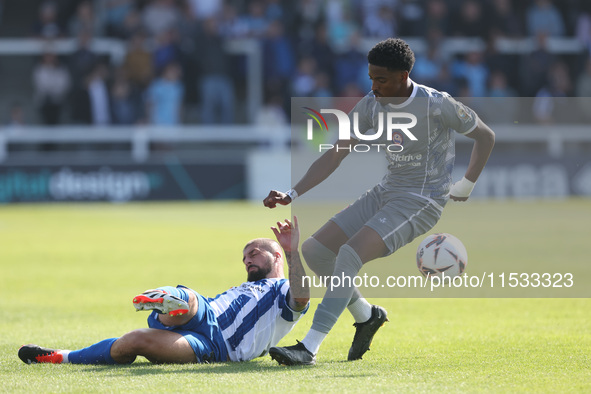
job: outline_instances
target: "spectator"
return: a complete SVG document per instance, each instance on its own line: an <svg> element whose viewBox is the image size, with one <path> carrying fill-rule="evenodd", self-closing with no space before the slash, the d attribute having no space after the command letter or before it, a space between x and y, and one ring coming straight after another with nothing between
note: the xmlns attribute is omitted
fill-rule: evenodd
<svg viewBox="0 0 591 394"><path fill-rule="evenodd" d="M7 121L7 126L11 127L16 128L23 126L26 124L24 108L20 102L13 102L10 107L9 116L8 123Z"/></svg>
<svg viewBox="0 0 591 394"><path fill-rule="evenodd" d="M170 63L164 69L161 77L152 82L147 91L146 99L147 103L147 112L149 115L150 123L156 125L177 125L181 123L182 106L184 95L184 88L181 82L181 69L179 65L175 63Z"/></svg>
<svg viewBox="0 0 591 394"><path fill-rule="evenodd" d="M112 35L118 38L126 40L130 40L132 36L139 32L147 32L143 27L143 23L141 18L141 14L137 9L132 8L125 16L122 24L118 25L112 25Z"/></svg>
<svg viewBox="0 0 591 394"><path fill-rule="evenodd" d="M130 125L135 124L141 121L141 98L138 89L134 87L130 81L124 68L118 68L111 91L111 112L113 116L113 124L122 125Z"/></svg>
<svg viewBox="0 0 591 394"><path fill-rule="evenodd" d="M206 124L222 123L227 124L234 122L235 101L234 84L231 77L230 67L231 61L224 48L225 43L218 31L218 25L215 19L208 19L203 22L202 31L196 41L195 55L197 55L196 62L199 66L200 78L198 85L199 97L201 105L201 121Z"/></svg>
<svg viewBox="0 0 591 394"><path fill-rule="evenodd" d="M385 39L391 37L395 37L397 34L397 26L395 10L394 11L393 5L383 5L377 10L378 11L365 16L363 23L363 31L365 36L380 39Z"/></svg>
<svg viewBox="0 0 591 394"><path fill-rule="evenodd" d="M246 22L243 18L239 17L238 12L236 8L233 4L226 2L223 6L223 10L219 22L219 32L222 37L227 39L234 38L238 38L246 36L248 29Z"/></svg>
<svg viewBox="0 0 591 394"><path fill-rule="evenodd" d="M457 94L457 97L461 98L460 101L472 108L473 102L473 95L467 80L462 78L463 79L456 79L455 82Z"/></svg>
<svg viewBox="0 0 591 394"><path fill-rule="evenodd" d="M350 83L354 83L358 84L360 74L364 73L364 80L368 82L367 73L367 69L368 65L366 52L362 50L361 43L359 35L355 33L350 38L348 49L347 51L337 56L335 63L335 72L334 85L338 91Z"/></svg>
<svg viewBox="0 0 591 394"><path fill-rule="evenodd" d="M330 77L326 73L320 72L316 72L314 78L315 76L315 89L310 96L315 98L313 101L314 108L334 108L334 98L335 94L330 87Z"/></svg>
<svg viewBox="0 0 591 394"><path fill-rule="evenodd" d="M293 78L293 81L291 87L292 96L299 97L310 97L316 88L316 80L315 76L316 70L316 61L310 57L304 57L299 61L297 70Z"/></svg>
<svg viewBox="0 0 591 394"><path fill-rule="evenodd" d="M527 28L530 36L535 36L544 31L549 36L563 36L565 33L565 27L562 17L557 9L553 4L551 0L535 0L534 4L527 10Z"/></svg>
<svg viewBox="0 0 591 394"><path fill-rule="evenodd" d="M127 78L115 78L119 98L126 101L128 92L144 91L171 61L182 66L183 86L199 86L183 93L185 103L200 103L198 119L206 123L231 123L237 113L235 91L242 92L242 79L236 77L236 71L245 71L244 57L232 57L225 51L224 40L249 36L261 41L266 89L273 92L269 97L284 96L284 110L293 88L303 94L316 95L337 94L352 82L364 93L368 90L366 50L360 45L361 31L364 38L393 35L425 37L428 45L425 52L418 51L413 74L417 81L457 95L460 87L465 88L465 96L498 95L502 89L492 90L498 74L504 75L506 86L516 86L520 95L534 96L550 89L546 74L557 58L545 48L546 37L573 33L591 54L591 5L579 0L532 0L519 2L510 0L302 0L294 3L277 0L254 0L249 2L233 0L103 0L104 21L108 34L128 41L129 48L123 64ZM90 0L40 0L38 21L34 27L37 37L61 37L64 26L78 37L78 48L67 60L70 71L73 117L81 104L89 106L87 76L100 57L90 49L90 39L101 26L93 15L94 2ZM483 64L481 54L474 64L470 53L450 67L447 49L440 40L451 34L484 38L488 45ZM495 51L496 37L519 38L534 31L540 47L525 56ZM312 73L296 72L298 60L312 58L316 64ZM571 69L583 68L584 60L569 56L565 57ZM209 20L214 20L212 37L204 34ZM76 11L69 24L60 23ZM191 53L192 64L187 64L187 53ZM146 26L145 35L141 34L142 23ZM565 20L573 21L576 14L576 23L566 24ZM115 99L115 83L110 98ZM184 17L181 8L189 10ZM88 109L86 119L92 118Z"/></svg>
<svg viewBox="0 0 591 394"><path fill-rule="evenodd" d="M88 78L91 73L99 61L99 56L91 50L90 46L91 42L91 35L86 31L80 31L78 39L78 48L67 58L72 80L72 87L70 97L71 118L76 122L82 124L92 124L92 117L88 92Z"/></svg>
<svg viewBox="0 0 591 394"><path fill-rule="evenodd" d="M327 97L333 97L334 95L330 87L330 79L329 75L323 72L317 72L315 75L315 88L311 95L314 97L324 98Z"/></svg>
<svg viewBox="0 0 591 394"><path fill-rule="evenodd" d="M480 101L484 104L480 106L481 114L484 120L493 123L510 123L516 122L519 108L519 103L516 91L508 86L507 77L503 72L497 70L491 73L489 80L489 98Z"/></svg>
<svg viewBox="0 0 591 394"><path fill-rule="evenodd" d="M352 0L352 9L353 13L359 16L359 22L362 23L362 19L367 17L371 15L375 15L379 14L381 7L386 6L392 9L397 8L399 0Z"/></svg>
<svg viewBox="0 0 591 394"><path fill-rule="evenodd" d="M460 97L456 84L454 82L448 63L443 63L433 84L432 87L439 91L446 92L455 97Z"/></svg>
<svg viewBox="0 0 591 394"><path fill-rule="evenodd" d="M412 71L413 79L422 84L433 86L436 82L439 76L440 71L444 63L444 59L442 59L439 47L435 42L429 45L426 54L417 54L415 63Z"/></svg>
<svg viewBox="0 0 591 394"><path fill-rule="evenodd" d="M157 43L152 53L154 70L156 74L160 74L166 65L173 62L175 63L179 63L181 59L181 53L178 42L179 38L177 29L171 29L169 30L163 31L156 36Z"/></svg>
<svg viewBox="0 0 591 394"><path fill-rule="evenodd" d="M262 44L263 52L263 67L265 79L284 87L289 79L294 75L295 54L291 42L285 34L282 24L278 21L274 21L270 25ZM315 46L310 49L315 50Z"/></svg>
<svg viewBox="0 0 591 394"><path fill-rule="evenodd" d="M510 55L500 52L497 47L496 33L492 32L487 41L487 45L485 53L485 62L487 67L491 72L498 71L502 73L508 79L507 83L512 86L518 86L520 82L519 72L514 72L519 69L519 58L514 55Z"/></svg>
<svg viewBox="0 0 591 394"><path fill-rule="evenodd" d="M327 19L328 37L331 46L336 53L342 53L348 50L352 35L358 34L358 29L351 17L350 13L347 9L343 9L342 15L335 16Z"/></svg>
<svg viewBox="0 0 591 394"><path fill-rule="evenodd" d="M589 4L584 6L578 16L576 24L576 37L579 41L586 48L587 54L591 54L591 4Z"/></svg>
<svg viewBox="0 0 591 394"><path fill-rule="evenodd" d="M187 0L190 9L191 17L198 21L202 21L207 19L219 17L224 7L224 0Z"/></svg>
<svg viewBox="0 0 591 394"><path fill-rule="evenodd" d="M364 91L359 88L358 84L354 82L350 82L350 83L345 84L339 94L339 97L355 97L359 98L364 96L364 95L368 93Z"/></svg>
<svg viewBox="0 0 591 394"><path fill-rule="evenodd" d="M572 87L568 70L568 68L564 62L560 61L555 61L547 72L547 82L537 93L533 105L533 110L534 120L538 123L544 124L553 123L558 120L559 121L571 120L567 114L571 109L568 108L568 103L565 99L570 93Z"/></svg>
<svg viewBox="0 0 591 394"><path fill-rule="evenodd" d="M429 0L426 7L426 15L424 25L424 32L427 33L432 31L436 31L440 32L442 36L449 34L450 29L449 25L449 21L448 12L447 6L444 0Z"/></svg>
<svg viewBox="0 0 591 394"><path fill-rule="evenodd" d="M88 93L91 117L91 123L94 125L107 125L111 123L111 119L109 93L106 81L108 76L108 69L103 63L97 63L88 77Z"/></svg>
<svg viewBox="0 0 591 394"><path fill-rule="evenodd" d="M444 32L440 29L434 26L427 30L425 35L428 46L435 46L442 47L444 44L443 40L445 39ZM442 52L441 56L446 58L445 61L449 60L450 54Z"/></svg>
<svg viewBox="0 0 591 394"><path fill-rule="evenodd" d="M52 1L47 1L42 3L39 10L38 20L34 23L33 32L36 37L46 39L55 39L61 37L63 33L62 29L57 20L57 5Z"/></svg>
<svg viewBox="0 0 591 394"><path fill-rule="evenodd" d="M269 22L278 21L282 21L285 16L285 12L281 0L266 0L266 7L265 16Z"/></svg>
<svg viewBox="0 0 591 394"><path fill-rule="evenodd" d="M148 51L146 47L144 34L141 32L136 32L132 37L129 46L123 65L126 75L129 76L130 81L142 90L146 88L152 79L153 71L152 54Z"/></svg>
<svg viewBox="0 0 591 394"><path fill-rule="evenodd" d="M99 57L91 48L91 42L92 38L89 32L85 30L81 30L78 35L78 47L69 57L68 62L72 78L73 91L85 88L86 80L87 77L98 61Z"/></svg>
<svg viewBox="0 0 591 394"><path fill-rule="evenodd" d="M110 105L108 89L106 82L108 70L105 64L99 63L94 64L88 75L86 75L83 86L74 92L72 102L72 119L76 124L97 125L107 125L111 123Z"/></svg>
<svg viewBox="0 0 591 394"><path fill-rule="evenodd" d="M296 73L295 73L291 87L292 96L297 97L311 97L316 88L316 80L315 76L316 68L316 64L314 59L310 57L304 57L299 61Z"/></svg>
<svg viewBox="0 0 591 394"><path fill-rule="evenodd" d="M425 29L424 23L425 17L425 11L422 5L422 0L400 0L399 13L399 32L400 36L423 36Z"/></svg>
<svg viewBox="0 0 591 394"><path fill-rule="evenodd" d="M323 2L324 10L324 17L328 24L335 22L339 22L345 19L345 15L354 15L350 18L354 24L358 25L359 21L355 17L349 3L338 0L326 0ZM368 1L371 2L371 0Z"/></svg>
<svg viewBox="0 0 591 394"><path fill-rule="evenodd" d="M265 16L265 8L263 2L258 0L254 0L249 2L248 9L248 13L243 19L244 23L247 28L247 32L248 36L256 38L260 38L264 35L268 28L269 22Z"/></svg>
<svg viewBox="0 0 591 394"><path fill-rule="evenodd" d="M478 37L486 40L490 28L488 25L488 19L484 15L482 7L482 4L474 0L466 0L461 4L460 13L454 25L453 33L458 36L473 37Z"/></svg>
<svg viewBox="0 0 591 394"><path fill-rule="evenodd" d="M164 32L172 29L179 25L181 18L180 13L175 4L175 0L152 0L144 9L142 15L142 19L144 27L152 36L158 36Z"/></svg>
<svg viewBox="0 0 591 394"><path fill-rule="evenodd" d="M576 26L579 15L588 11L591 5L589 1L581 0L561 0L555 3L557 7L562 20L565 27L565 35L571 37L576 35Z"/></svg>
<svg viewBox="0 0 591 394"><path fill-rule="evenodd" d="M489 97L501 98L518 97L517 92L508 85L507 76L502 72L497 70L491 73L489 80Z"/></svg>
<svg viewBox="0 0 591 394"><path fill-rule="evenodd" d="M315 27L323 21L323 11L322 4L316 0L301 0L296 3L295 8L296 18L295 16L294 27L295 35L298 40L307 41L314 39Z"/></svg>
<svg viewBox="0 0 591 394"><path fill-rule="evenodd" d="M105 19L104 22L107 35L110 36L120 38L128 38L121 35L125 21L130 13L134 10L134 0L106 0L104 7L105 7L104 14Z"/></svg>
<svg viewBox="0 0 591 394"><path fill-rule="evenodd" d="M533 101L532 108L532 112L533 118L536 123L543 124L548 124L553 123L553 118L554 104L551 92L545 86L539 90L535 97Z"/></svg>
<svg viewBox="0 0 591 394"><path fill-rule="evenodd" d="M548 51L547 46L547 35L544 31L537 34L537 48L531 53L523 57L521 63L521 91L524 96L534 97L537 93L546 83L546 77L551 65L555 62L555 56Z"/></svg>
<svg viewBox="0 0 591 394"><path fill-rule="evenodd" d="M69 25L69 32L71 36L79 36L83 32L96 36L100 35L100 28L99 24L95 22L96 18L94 12L92 2L87 0L80 3L77 8L76 14L72 19Z"/></svg>
<svg viewBox="0 0 591 394"><path fill-rule="evenodd" d="M54 53L47 53L43 55L42 62L33 70L33 85L35 93L35 100L39 108L42 121L44 125L56 125L60 123L64 104L71 85L71 79L67 69L60 64L58 59Z"/></svg>
<svg viewBox="0 0 591 394"><path fill-rule="evenodd" d="M571 74L567 64L562 60L557 60L551 67L549 71L549 75L548 80L550 84L550 88L553 93L554 97L569 97L573 96L573 87L571 78Z"/></svg>
<svg viewBox="0 0 591 394"><path fill-rule="evenodd" d="M334 66L335 57L335 53L330 45L328 41L327 29L325 23L319 23L315 30L316 33L312 39L301 41L298 52L300 56L310 56L316 60L318 70L332 75Z"/></svg>
<svg viewBox="0 0 591 394"><path fill-rule="evenodd" d="M487 90L486 88L488 76L488 70L484 62L482 53L474 51L467 54L466 53L465 60L456 61L452 65L452 73L455 79L465 79L468 84L469 91L471 92L470 96L475 97L487 97Z"/></svg>
<svg viewBox="0 0 591 394"><path fill-rule="evenodd" d="M578 108L582 115L583 121L587 122L591 121L591 113L588 108L591 108L591 58L587 58L586 65L584 71L578 78L576 82L576 92Z"/></svg>
<svg viewBox="0 0 591 394"><path fill-rule="evenodd" d="M511 0L492 0L492 8L490 18L490 28L489 33L495 36L501 36L513 38L518 38L523 36L522 23L516 11L513 7Z"/></svg>

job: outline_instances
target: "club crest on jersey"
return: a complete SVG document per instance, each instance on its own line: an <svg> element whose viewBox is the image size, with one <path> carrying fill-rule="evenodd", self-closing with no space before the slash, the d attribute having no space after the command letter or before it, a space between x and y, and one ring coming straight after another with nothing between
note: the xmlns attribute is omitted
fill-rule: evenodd
<svg viewBox="0 0 591 394"><path fill-rule="evenodd" d="M398 132L393 132L392 137L392 139L393 143L399 145L403 145L404 140L403 137L402 133Z"/></svg>
<svg viewBox="0 0 591 394"><path fill-rule="evenodd" d="M456 112L460 120L465 123L472 121L472 116L468 109L462 104L457 102L456 107Z"/></svg>

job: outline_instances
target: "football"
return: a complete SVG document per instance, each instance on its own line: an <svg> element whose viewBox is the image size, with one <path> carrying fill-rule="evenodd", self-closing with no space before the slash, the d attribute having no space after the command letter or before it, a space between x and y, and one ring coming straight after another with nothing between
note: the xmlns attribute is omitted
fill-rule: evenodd
<svg viewBox="0 0 591 394"><path fill-rule="evenodd" d="M462 274L466 267L468 259L466 248L458 238L450 234L444 233L431 234L423 240L418 247L417 251L416 260L418 268L423 275L431 277L438 276L454 277Z"/></svg>

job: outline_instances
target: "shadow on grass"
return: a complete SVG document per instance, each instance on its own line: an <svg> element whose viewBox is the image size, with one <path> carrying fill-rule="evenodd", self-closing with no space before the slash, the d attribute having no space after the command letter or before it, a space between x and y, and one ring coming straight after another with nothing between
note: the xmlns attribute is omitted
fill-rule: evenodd
<svg viewBox="0 0 591 394"><path fill-rule="evenodd" d="M221 375L244 374L255 374L259 377L262 373L267 374L303 373L318 370L321 374L314 374L315 379L354 378L365 378L375 376L377 372L372 373L362 368L363 364L353 363L346 361L329 362L314 366L282 366L275 363L270 363L266 360L255 360L255 361L202 364L153 364L147 361L137 361L129 365L93 365L79 366L81 372L102 373L106 376L133 376L138 377L159 374L163 375L180 374L216 374ZM326 376L321 372L323 364L331 369L337 368L338 375L332 373Z"/></svg>
<svg viewBox="0 0 591 394"><path fill-rule="evenodd" d="M162 374L184 374L188 373L207 374L230 374L259 373L263 371L267 373L285 372L287 370L295 370L293 371L315 368L308 366L296 366L288 367L270 364L260 361L234 362L203 364L155 364L140 361L129 365L93 365L81 366L81 372L88 372L135 376Z"/></svg>

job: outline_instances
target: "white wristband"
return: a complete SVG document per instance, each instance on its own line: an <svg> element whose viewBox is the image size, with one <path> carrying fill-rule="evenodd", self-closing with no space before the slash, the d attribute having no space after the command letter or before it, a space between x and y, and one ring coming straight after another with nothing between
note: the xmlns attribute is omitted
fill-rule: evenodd
<svg viewBox="0 0 591 394"><path fill-rule="evenodd" d="M298 194L296 190L292 188L285 193L291 198L292 203L298 196Z"/></svg>
<svg viewBox="0 0 591 394"><path fill-rule="evenodd" d="M456 197L460 197L465 198L469 197L475 185L475 182L472 182L464 177L461 180L453 184L450 191L450 195L452 195Z"/></svg>

